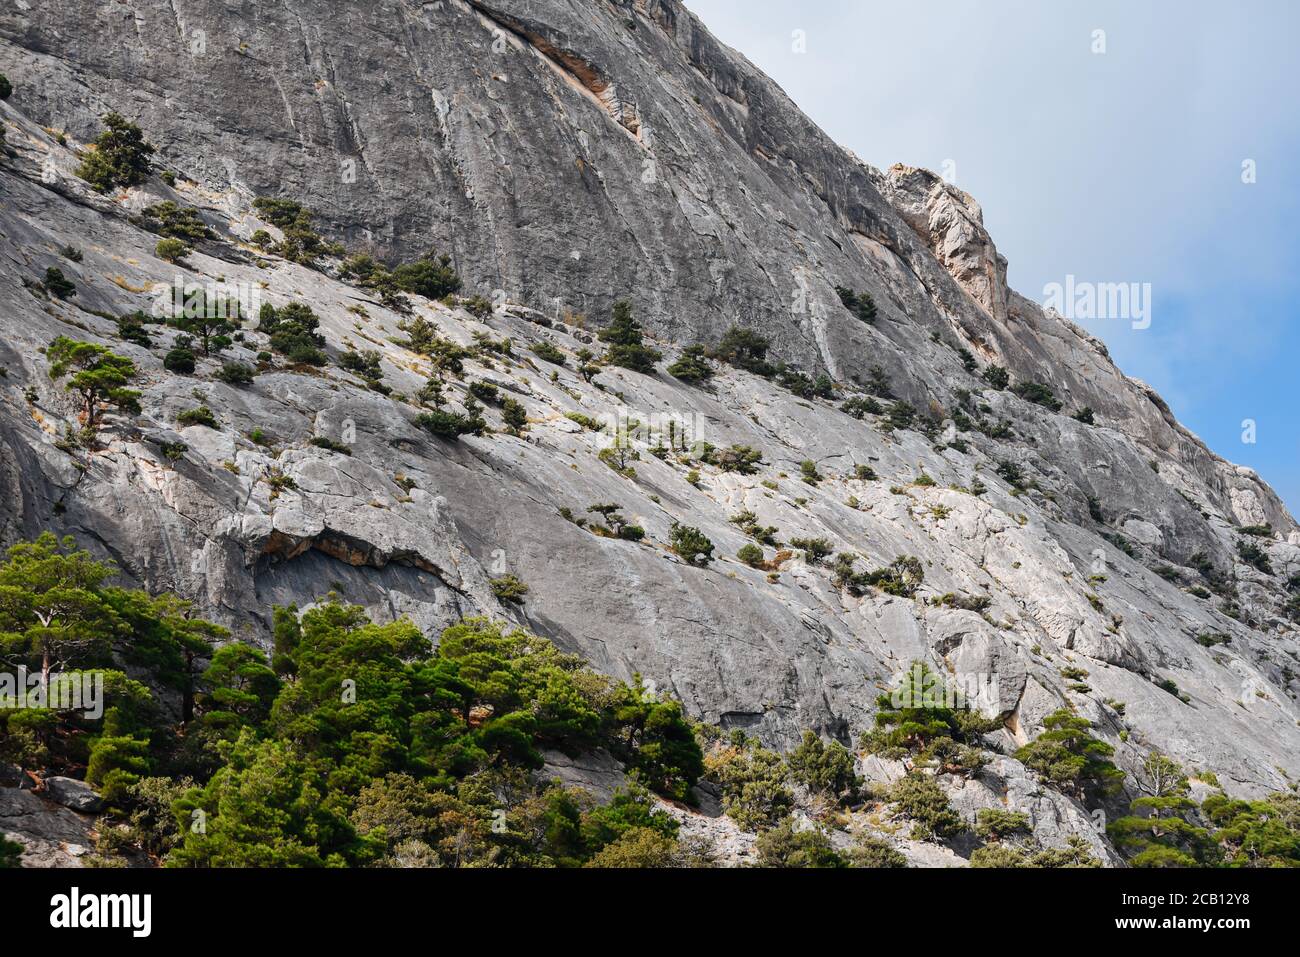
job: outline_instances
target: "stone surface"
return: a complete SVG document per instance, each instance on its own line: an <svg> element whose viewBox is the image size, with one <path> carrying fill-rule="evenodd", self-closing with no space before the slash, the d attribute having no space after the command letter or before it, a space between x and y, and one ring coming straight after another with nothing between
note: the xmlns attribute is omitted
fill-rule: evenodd
<svg viewBox="0 0 1300 957"><path fill-rule="evenodd" d="M1283 788L1300 774L1296 624L1283 613L1286 578L1300 570L1300 528L1257 474L1222 461L1177 422L1156 393L1116 368L1100 340L1015 293L975 200L923 169L873 170L828 140L776 87L673 0L492 0L259 6L256 20L214 0L125 4L50 0L0 10L0 66L16 90L0 107L10 149L0 179L0 545L52 528L117 561L123 584L178 591L245 640L268 643L271 604L310 604L331 589L382 619L407 615L430 634L470 613L514 620L623 679L640 672L702 719L790 746L805 727L847 742L872 723L877 697L917 657L965 681L993 677L1008 749L1032 739L1046 715L1066 704L1091 719L1128 768L1157 747L1243 796ZM449 444L418 429L410 401L431 368L403 346L398 316L337 277L259 254L240 240L259 226L250 200L270 193L319 208L324 230L355 247L407 255L435 246L451 252L471 294L502 292L490 317L414 298L413 309L463 345L477 333L513 340L515 359L468 360L464 380L494 380L525 404L531 422L523 439L498 432ZM118 341L111 317L152 307L152 284L181 281L238 283L265 302L309 302L335 355L350 347L381 350L388 399L334 365L316 373L270 370L242 389L216 382L211 358L190 378L165 373L160 360L175 332L157 326L152 350ZM741 321L771 339L774 357L831 376L846 396L878 364L899 398L949 419L968 390L1011 434L893 431L725 367L708 390L612 368L585 383L574 355L620 296L629 296L668 357ZM66 445L77 411L40 352L58 334L111 343L141 367L142 415L105 424L94 451ZM731 558L749 539L729 518L747 508L789 540L820 536L870 570L913 554L926 570L916 598L848 594L794 553L769 574ZM699 439L761 448L765 464L748 476L641 452L628 479L596 458L608 438L565 417L571 413L652 423L686 419ZM79 149L111 107L138 119L176 180L99 196L73 175ZM223 237L170 266L129 216L165 197L198 207ZM1071 810L1010 769L957 795L968 812L1002 799L1021 802L1050 842L1079 824ZM992 389L963 367L958 348L1055 390L1062 414ZM642 544L594 536L558 514L612 501L648 533ZM687 566L666 547L673 521L700 528L717 547L709 568ZM1236 561L1240 525L1272 524L1271 577ZM1238 618L1220 597L1197 597L1197 555L1238 579ZM866 326L840 305L836 284L871 293L880 317ZM65 302L25 287L57 264L78 288ZM489 581L511 572L531 586L523 605L502 605ZM178 428L177 413L203 403L222 426ZM228 356L252 363L266 340L249 327ZM542 341L564 351L563 369L527 356ZM944 606L948 594L988 599L981 613ZM997 471L1012 461L1032 487L1014 490ZM798 479L808 458L826 478L814 487ZM309 445L314 436L347 444L350 456ZM1194 640L1209 631L1232 638L1210 649ZM173 464L161 445L180 440L188 450ZM1094 427L1068 416L1085 405L1095 410ZM68 243L84 251L80 263L58 255Z"/></svg>
<svg viewBox="0 0 1300 957"><path fill-rule="evenodd" d="M71 778L57 776L44 779L44 795L48 800L77 812L87 814L95 814L103 808L103 799L85 782Z"/></svg>
<svg viewBox="0 0 1300 957"><path fill-rule="evenodd" d="M0 786L0 831L8 839L24 845L21 861L23 867L80 867L93 842L92 828L93 818L79 814L45 799L32 791Z"/></svg>

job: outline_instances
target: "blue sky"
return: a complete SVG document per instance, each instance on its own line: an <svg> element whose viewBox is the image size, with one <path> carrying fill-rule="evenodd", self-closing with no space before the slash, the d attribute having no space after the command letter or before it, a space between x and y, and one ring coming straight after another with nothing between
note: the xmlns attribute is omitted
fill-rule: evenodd
<svg viewBox="0 0 1300 957"><path fill-rule="evenodd" d="M1300 515L1300 369L1300 101L1295 44L1300 40L1300 4L1285 0L1246 0L1234 3L1162 0L908 0L904 3L869 0L685 0L714 33L769 74L829 134L877 168L900 162L941 171L950 160L957 184L980 201L990 233L1010 262L1011 285L1041 302L1044 286L1072 274L1082 281L1152 283L1152 324L1142 331L1119 319L1081 323L1106 341L1120 368L1156 387L1183 422L1223 457L1255 468ZM1257 442L1242 442L1245 419L1257 422ZM1254 161L1255 183L1242 182L1245 161ZM1094 52L1097 30L1104 31L1105 53Z"/></svg>

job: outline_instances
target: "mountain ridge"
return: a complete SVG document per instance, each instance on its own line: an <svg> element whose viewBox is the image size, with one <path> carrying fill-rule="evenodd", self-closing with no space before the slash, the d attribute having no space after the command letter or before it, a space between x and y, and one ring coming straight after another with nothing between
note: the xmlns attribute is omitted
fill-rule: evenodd
<svg viewBox="0 0 1300 957"><path fill-rule="evenodd" d="M900 165L879 172L831 142L768 80L672 1L382 3L366 10L293 2L245 22L213 2L145 4L129 18L117 6L61 0L0 15L0 70L16 81L14 99L0 105L11 155L0 165L0 303L4 308L0 544L55 527L115 556L129 582L182 593L245 640L268 643L267 605L315 602L327 585L383 619L409 615L429 634L472 613L514 619L620 678L644 673L704 720L789 746L805 727L844 741L872 725L876 696L914 659L929 659L953 674L998 674L1001 747L1017 748L1061 705L1088 715L1128 768L1155 747L1247 794L1281 790L1300 769L1294 665L1300 645L1285 582L1300 571L1300 527L1258 475L1222 460L1179 424L1156 393L1117 369L1101 341L1006 287L1006 268L974 199L930 172ZM387 395L344 366L305 369L273 356L250 315L228 352L178 376L161 361L177 332L161 325L142 344L123 341L116 318L152 306L152 288L182 282L238 284L278 310L300 301L314 308L331 358L375 351ZM333 255L313 269L254 242L258 230L284 235L252 201L264 195L306 202L327 237L399 259L445 247L470 292L492 299L411 297L405 313L347 274ZM711 359L712 387L607 365L583 374L600 315L627 298L669 365L692 342L715 347L733 325L755 332L806 378L758 373ZM107 342L141 368L142 414L107 424L85 448L67 442L78 412L40 354L58 334ZM74 172L110 107L136 117L173 177L99 195ZM447 442L419 426L431 375L463 413L477 384L526 407L524 435L511 434L500 402L485 413L491 432ZM216 235L176 263L160 257L143 211L166 200L197 208ZM857 587L796 538L854 556L860 573L914 556L925 579L910 595ZM448 374L409 342L418 319L464 350L462 373ZM589 507L616 502L646 535L640 542L592 533ZM670 545L676 526L697 528L718 548L711 568L684 560ZM631 463L610 464L611 435L590 422L635 423ZM158 62L202 28L211 53L185 57L164 81ZM759 451L752 473L701 448L696 440ZM218 378L223 359L258 367L253 383L236 387ZM67 300L36 287L51 265L77 286ZM510 573L530 587L522 604L498 596L492 582ZM691 444L664 448L667 421L692 423ZM871 296L875 319L857 316L838 290ZM1240 543L1258 542L1272 572L1245 558ZM762 547L763 568L731 557L752 543ZM180 421L201 405L219 427ZM416 105L411 77L438 79ZM357 159L357 183L337 182L345 160ZM220 72L225 61L250 64L246 76ZM559 365L531 350L546 343L561 354Z"/></svg>

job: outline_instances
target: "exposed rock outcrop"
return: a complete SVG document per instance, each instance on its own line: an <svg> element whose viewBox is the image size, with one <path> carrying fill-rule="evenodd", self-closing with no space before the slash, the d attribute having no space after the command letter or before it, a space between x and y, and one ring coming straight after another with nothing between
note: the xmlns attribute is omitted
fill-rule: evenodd
<svg viewBox="0 0 1300 957"><path fill-rule="evenodd" d="M1006 270L972 198L922 169L872 170L827 139L765 76L715 40L677 0L460 0L342 5L303 0L249 10L206 0L123 4L50 0L0 11L0 66L17 88L0 110L10 147L0 177L0 544L53 528L117 560L125 583L180 592L247 641L267 642L271 604L308 604L332 589L382 619L406 615L431 634L468 613L513 618L621 678L640 671L702 719L789 745L805 727L846 741L871 722L877 696L912 659L927 658L956 679L997 677L987 709L1006 718L1006 744L1024 744L1063 703L1090 719L1128 767L1157 747L1244 795L1283 788L1300 773L1296 624L1284 611L1286 579L1300 571L1300 528L1255 473L1226 464L1178 424L1158 395L1117 370L1100 341L1006 288ZM526 406L530 424L521 438L498 431L449 443L418 427L415 397L433 367L406 346L400 316L365 290L251 247L255 195L292 196L320 210L326 233L394 255L449 249L469 291L497 297L490 315L412 296L412 310L460 345L509 337L513 355L483 352L465 362L465 380L490 380ZM167 373L160 359L176 332L156 325L152 349L119 340L113 317L152 307L154 283L231 283L278 307L301 300L316 310L330 351L378 350L389 397L340 369L269 368L244 388L216 381L217 359L202 359L194 377ZM611 302L627 296L667 352L740 323L769 338L773 356L837 380L842 398L879 374L935 428L893 428L880 413L853 418L825 399L801 399L767 379L721 365L709 389L611 367L592 384L574 370ZM107 423L90 449L65 440L77 411L40 352L58 334L109 343L141 368L142 415ZM100 196L74 175L77 155L110 107L138 119L176 179ZM867 571L915 555L925 579L915 597L839 588L826 567L768 547L762 569L731 558L752 539L734 518L745 509L783 541L823 538ZM1087 823L1016 768L954 793L965 812L1008 801L1030 813L1047 841ZM218 235L174 266L130 217L163 198L198 207ZM692 439L761 449L764 464L752 475L653 451L668 419L689 423ZM643 422L631 478L596 457L608 440L567 415ZM599 536L560 515L611 501L647 533L642 543ZM1054 390L1060 413L988 386L960 351ZM673 522L700 528L716 546L716 562L696 568L667 549ZM1273 574L1241 562L1236 541L1250 524L1274 529L1259 539ZM836 285L872 295L879 317L868 325L842 307ZM254 364L266 340L248 323L226 357ZM70 300L44 294L36 283L55 264L77 285ZM530 585L522 606L499 601L491 581L511 573ZM221 428L179 427L177 413L203 404ZM541 342L564 352L563 368L531 355ZM823 478L800 481L807 460ZM1095 425L1068 415L1089 406Z"/></svg>

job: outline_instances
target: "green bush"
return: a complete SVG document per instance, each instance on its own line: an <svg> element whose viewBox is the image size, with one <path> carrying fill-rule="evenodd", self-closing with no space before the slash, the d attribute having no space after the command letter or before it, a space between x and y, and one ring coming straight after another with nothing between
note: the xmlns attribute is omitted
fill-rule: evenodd
<svg viewBox="0 0 1300 957"><path fill-rule="evenodd" d="M858 396L846 400L840 407L842 411L856 419L862 420L866 414L878 415L883 413L883 408L875 398Z"/></svg>
<svg viewBox="0 0 1300 957"><path fill-rule="evenodd" d="M513 398L507 397L502 401L501 407L503 422L508 432L516 436L521 434L527 426L527 410L523 404Z"/></svg>
<svg viewBox="0 0 1300 957"><path fill-rule="evenodd" d="M220 431L221 425L207 406L200 406L180 413L177 417L177 422L181 427L198 425Z"/></svg>
<svg viewBox="0 0 1300 957"><path fill-rule="evenodd" d="M1256 543L1242 538L1237 544L1238 555L1243 562L1253 567L1264 574L1270 575L1274 573L1268 553Z"/></svg>
<svg viewBox="0 0 1300 957"><path fill-rule="evenodd" d="M155 151L154 147L146 141L139 127L116 112L110 112L103 117L105 129L97 138L77 170L76 174L102 193L116 187L136 186L153 168L150 158Z"/></svg>
<svg viewBox="0 0 1300 957"><path fill-rule="evenodd" d="M667 367L667 373L684 382L693 383L708 382L713 376L713 370L707 359L705 346L698 344L694 344L686 347L679 358Z"/></svg>
<svg viewBox="0 0 1300 957"><path fill-rule="evenodd" d="M551 343L546 341L543 341L532 344L531 351L540 358L545 361L561 366L565 365L565 356L563 352Z"/></svg>
<svg viewBox="0 0 1300 957"><path fill-rule="evenodd" d="M898 401L891 404L887 411L884 426L887 431L911 429L915 421L917 413L915 408L911 403L904 401Z"/></svg>
<svg viewBox="0 0 1300 957"><path fill-rule="evenodd" d="M859 293L846 288L837 286L835 290L844 306L857 318L867 324L873 324L877 316L877 309L872 297L866 293Z"/></svg>
<svg viewBox="0 0 1300 957"><path fill-rule="evenodd" d="M345 252L339 244L326 242L313 226L313 213L300 203L286 199L260 197L254 200L254 209L263 219L280 228L284 236L283 241L266 247L267 251L307 266L314 267L318 258L325 255L340 256ZM258 240L270 240L269 234L261 229L253 234L254 244L265 245Z"/></svg>
<svg viewBox="0 0 1300 957"><path fill-rule="evenodd" d="M742 546L737 552L736 557L743 563L754 568L762 568L765 562L763 549L755 544L749 543Z"/></svg>
<svg viewBox="0 0 1300 957"><path fill-rule="evenodd" d="M318 332L319 320L310 307L301 303L293 302L277 310L268 303L263 304L259 317L258 331L268 334L272 350L288 358L291 362L323 367L329 360L324 351L325 340Z"/></svg>
<svg viewBox="0 0 1300 957"><path fill-rule="evenodd" d="M854 755L839 742L833 741L827 744L812 730L804 730L801 743L785 758L791 779L811 792L838 801L851 801L856 798L861 782L856 773Z"/></svg>
<svg viewBox="0 0 1300 957"><path fill-rule="evenodd" d="M842 868L847 866L847 862L833 847L827 835L818 827L814 826L806 830L796 830L792 822L786 821L760 835L756 844L758 855L758 866L766 868Z"/></svg>
<svg viewBox="0 0 1300 957"><path fill-rule="evenodd" d="M1006 389L1010 382L1010 376L1007 370L1003 367L999 365L991 365L985 369L983 375L984 379L996 390L1000 391Z"/></svg>
<svg viewBox="0 0 1300 957"><path fill-rule="evenodd" d="M348 446L333 440L325 436L314 436L308 440L308 444L312 446L345 455L352 455L352 449Z"/></svg>
<svg viewBox="0 0 1300 957"><path fill-rule="evenodd" d="M226 362L216 374L217 379L225 383L236 386L250 384L255 376L255 370L250 366L241 362Z"/></svg>
<svg viewBox="0 0 1300 957"><path fill-rule="evenodd" d="M919 771L911 771L895 783L888 792L889 801L897 804L899 811L916 823L911 832L914 840L927 841L955 836L966 829L966 824L953 808L946 795L931 775Z"/></svg>
<svg viewBox="0 0 1300 957"><path fill-rule="evenodd" d="M762 452L747 445L732 444L728 449L720 449L709 446L702 459L724 472L732 472L744 475L752 475L757 471L756 466L762 464Z"/></svg>
<svg viewBox="0 0 1300 957"><path fill-rule="evenodd" d="M977 836L986 841L1002 841L1009 838L1030 833L1030 819L1026 813L1009 811L998 808L983 808L977 811L975 832Z"/></svg>
<svg viewBox="0 0 1300 957"><path fill-rule="evenodd" d="M522 604L530 588L512 573L504 576L491 579L490 583L494 594L499 600L516 604Z"/></svg>
<svg viewBox="0 0 1300 957"><path fill-rule="evenodd" d="M170 200L148 206L142 211L139 222L145 229L171 239L183 240L188 244L212 238L213 233L195 207L183 207Z"/></svg>
<svg viewBox="0 0 1300 957"><path fill-rule="evenodd" d="M1058 412L1062 409L1063 405L1055 396L1052 389L1043 383L1033 381L1019 383L1012 388L1014 394L1025 400L1047 408L1052 411Z"/></svg>
<svg viewBox="0 0 1300 957"><path fill-rule="evenodd" d="M192 374L196 367L196 356L189 347L178 346L166 352L163 362L164 368L168 371L180 374Z"/></svg>
<svg viewBox="0 0 1300 957"><path fill-rule="evenodd" d="M705 566L713 559L714 544L697 528L674 522L670 531L670 546L673 552L689 564Z"/></svg>
<svg viewBox="0 0 1300 957"><path fill-rule="evenodd" d="M909 867L908 860L905 856L883 840L860 834L848 852L850 867L876 869L887 868L894 869Z"/></svg>
<svg viewBox="0 0 1300 957"><path fill-rule="evenodd" d="M68 377L65 389L80 395L85 427L93 431L105 409L111 408L124 415L137 414L141 411L140 393L127 387L137 376L137 371L131 359L118 355L101 345L73 340L59 335L50 344L45 354L50 364L49 374L52 381Z"/></svg>
<svg viewBox="0 0 1300 957"><path fill-rule="evenodd" d="M722 795L722 805L726 814L745 830L755 831L773 827L789 816L794 805L794 797L788 786L788 772L780 756L769 750L747 743L725 749L720 755L711 755L707 763L708 775L717 784Z"/></svg>
<svg viewBox="0 0 1300 957"><path fill-rule="evenodd" d="M654 365L663 358L660 352L644 345L641 326L633 316L631 304L624 300L614 304L610 324L598 332L598 339L610 344L604 360L609 364L644 373L653 372Z"/></svg>
<svg viewBox="0 0 1300 957"><path fill-rule="evenodd" d="M12 95L13 89L11 82L4 74L0 73L0 100L7 100Z"/></svg>
<svg viewBox="0 0 1300 957"><path fill-rule="evenodd" d="M381 362L382 358L380 353L375 350L368 350L360 353L353 348L339 357L339 366L359 376L368 382L377 382L383 378L383 374Z"/></svg>
<svg viewBox="0 0 1300 957"><path fill-rule="evenodd" d="M767 362L766 356L770 345L769 340L755 331L732 326L713 349L709 353L710 357L747 371L767 377L775 374L776 370L774 366Z"/></svg>
<svg viewBox="0 0 1300 957"><path fill-rule="evenodd" d="M1099 868L1103 866L1102 862L1092 854L1092 848L1085 839L1075 836L1068 839L1068 846L1063 849L1050 848L1044 849L1034 845L1023 847L1001 844L994 844L976 849L970 856L970 867L976 868Z"/></svg>
<svg viewBox="0 0 1300 957"><path fill-rule="evenodd" d="M793 548L802 550L805 562L810 565L819 565L834 552L833 545L826 538L808 538L803 537L790 539L790 544Z"/></svg>
<svg viewBox="0 0 1300 957"><path fill-rule="evenodd" d="M442 438L456 438L462 435L481 435L486 428L486 422L479 416L468 413L460 414L438 409L431 412L422 413L416 417L416 424L432 434Z"/></svg>
<svg viewBox="0 0 1300 957"><path fill-rule="evenodd" d="M162 239L155 245L155 253L158 258L173 264L180 262L191 250L182 240L172 239Z"/></svg>
<svg viewBox="0 0 1300 957"><path fill-rule="evenodd" d="M66 278L60 268L54 267L48 267L44 276L43 286L49 294L61 300L76 295L76 285Z"/></svg>
<svg viewBox="0 0 1300 957"><path fill-rule="evenodd" d="M1044 732L1033 741L1019 749L1015 756L1047 783L1080 797L1112 795L1120 789L1125 774L1109 760L1115 749L1088 733L1092 726L1087 719L1074 715L1064 708L1043 718Z"/></svg>

